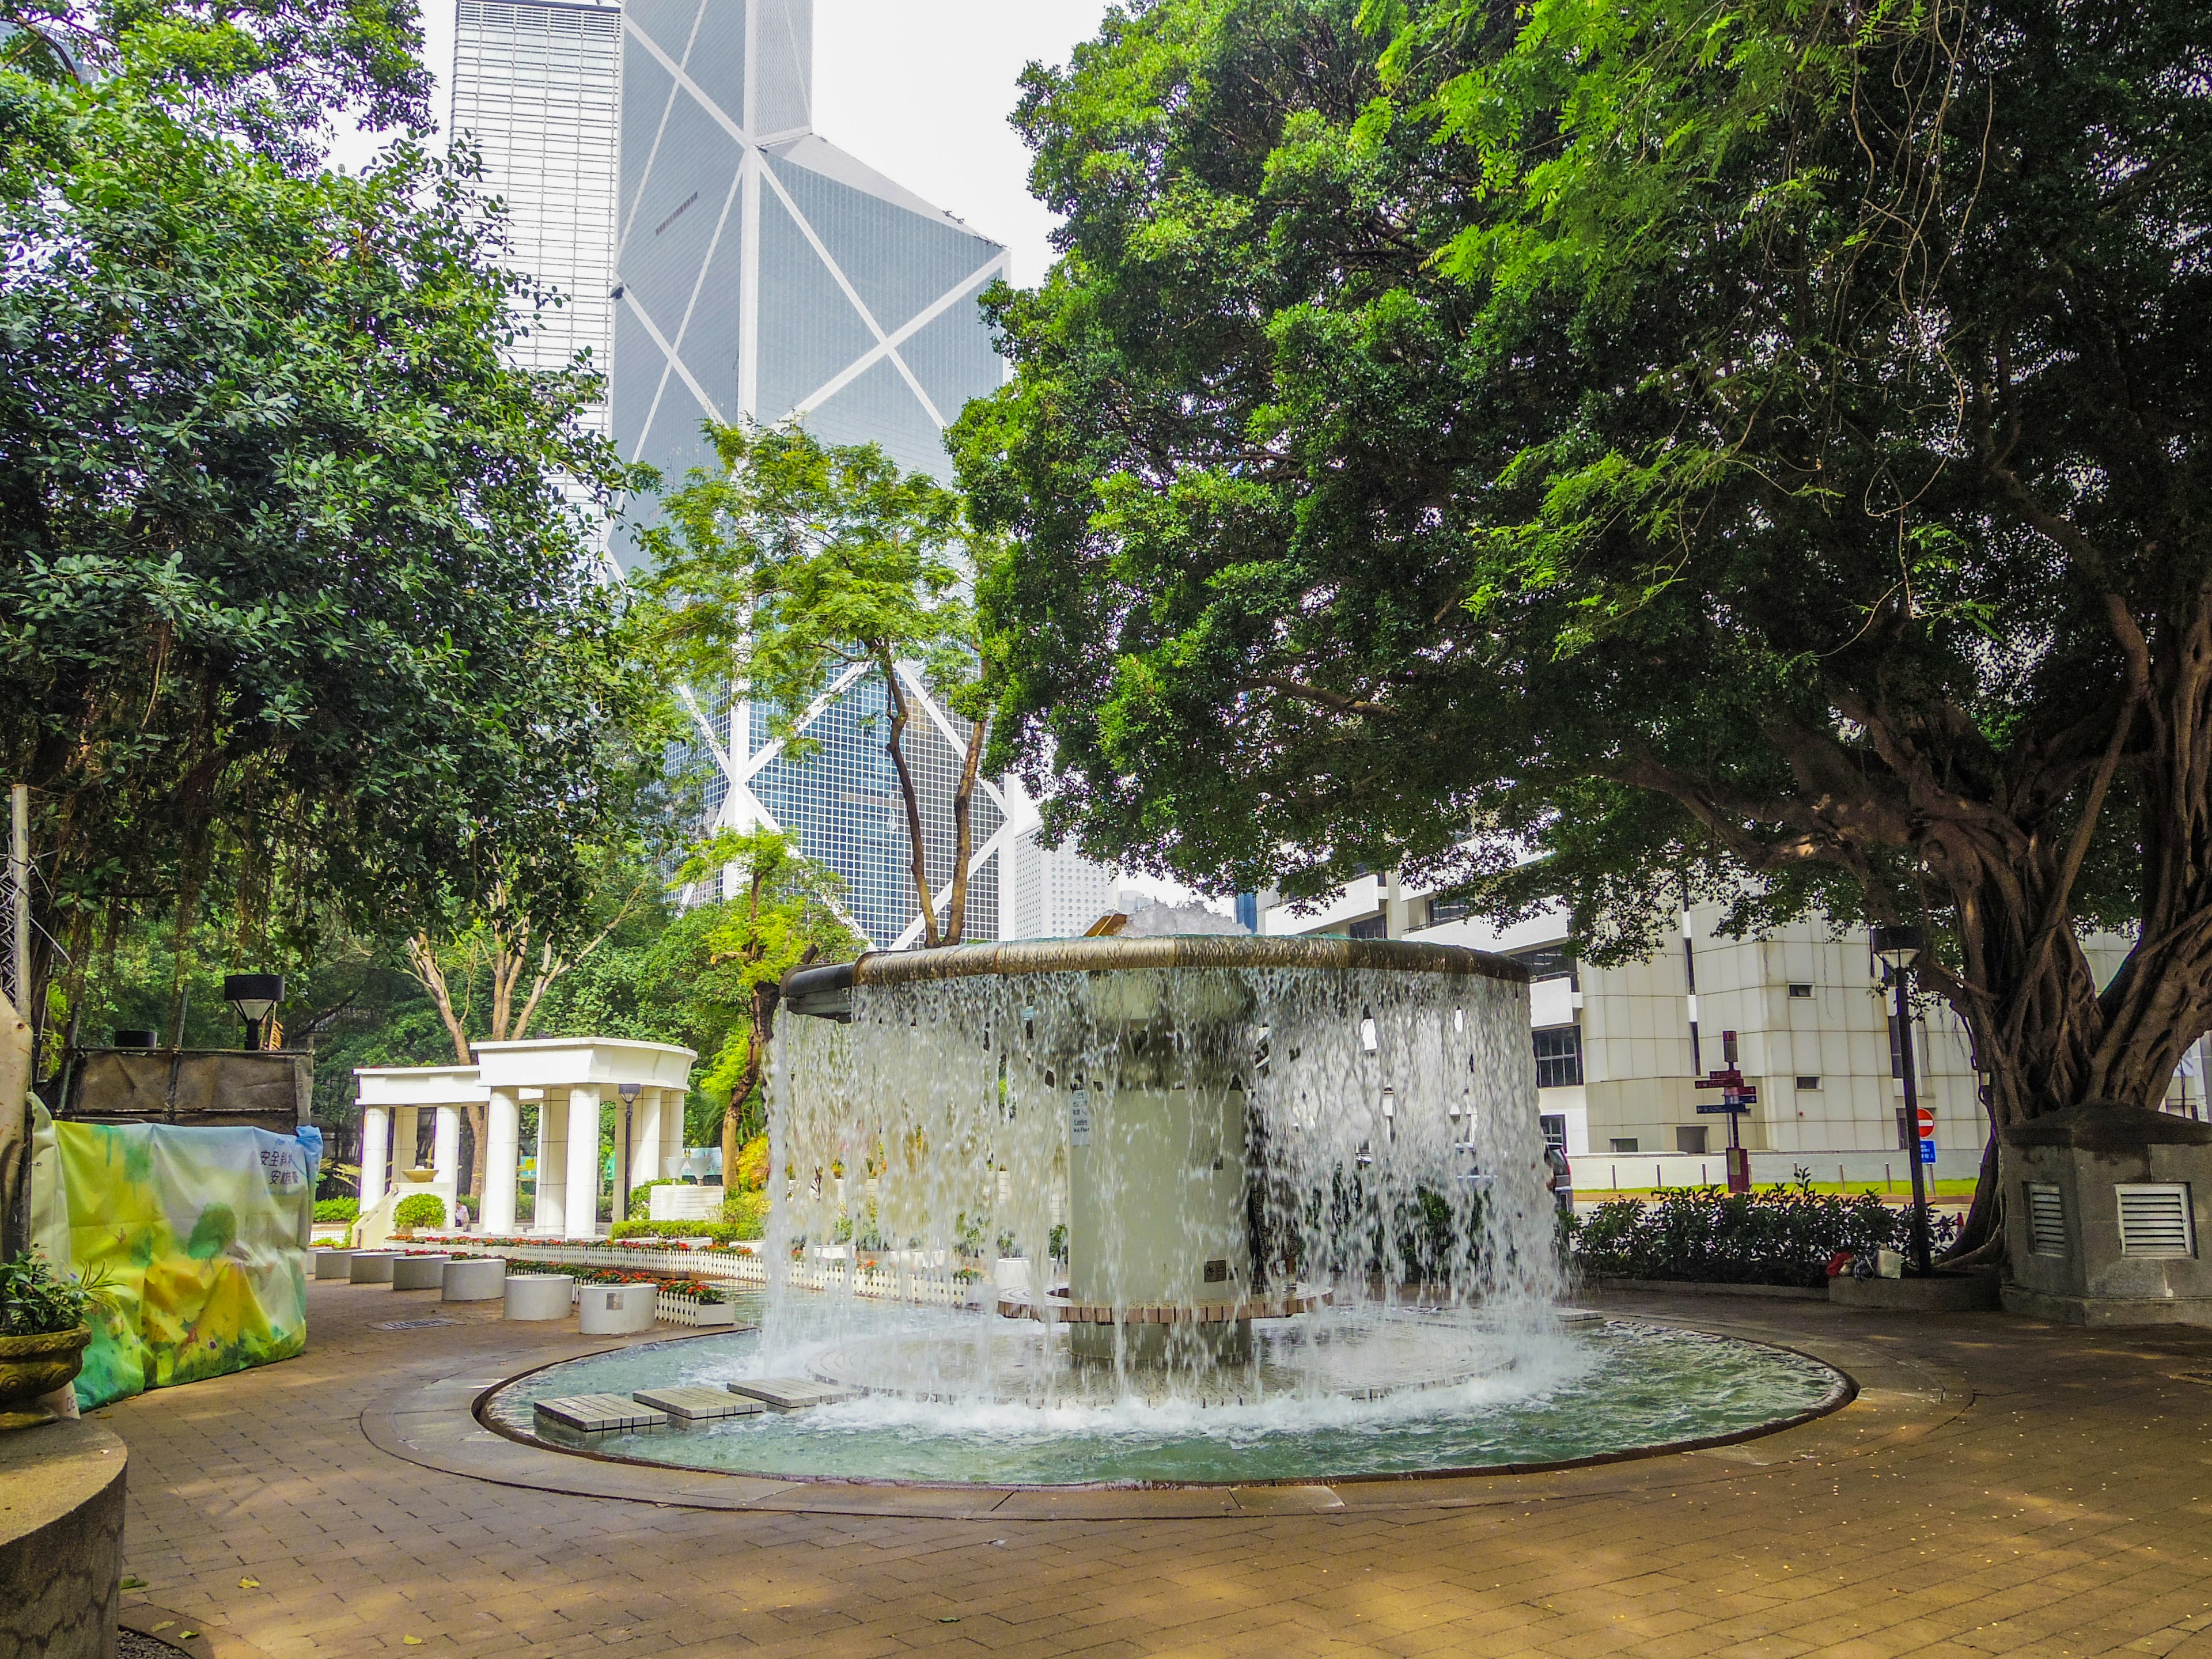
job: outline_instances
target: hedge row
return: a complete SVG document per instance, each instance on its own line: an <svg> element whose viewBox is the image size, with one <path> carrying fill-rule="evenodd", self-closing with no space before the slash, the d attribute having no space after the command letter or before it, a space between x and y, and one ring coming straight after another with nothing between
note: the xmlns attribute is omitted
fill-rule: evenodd
<svg viewBox="0 0 2212 1659"><path fill-rule="evenodd" d="M1795 1184L1736 1195L1712 1188L1674 1189L1652 1201L1623 1198L1601 1204L1573 1230L1576 1260L1588 1273L1625 1278L1820 1287L1826 1281L1827 1263L1838 1250L1902 1249L1909 1236L1909 1210L1892 1207L1870 1191L1847 1197L1814 1194L1808 1175ZM1939 1245L1955 1236L1960 1223L1952 1216L1934 1216L1930 1231Z"/></svg>

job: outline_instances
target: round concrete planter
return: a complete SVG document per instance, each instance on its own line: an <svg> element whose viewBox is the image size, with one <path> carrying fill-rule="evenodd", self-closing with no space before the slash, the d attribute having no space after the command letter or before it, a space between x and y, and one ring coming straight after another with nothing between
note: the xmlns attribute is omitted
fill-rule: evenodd
<svg viewBox="0 0 2212 1659"><path fill-rule="evenodd" d="M467 1302L498 1299L504 1295L507 1263L503 1258L449 1258L443 1262L441 1272L442 1300L447 1302Z"/></svg>
<svg viewBox="0 0 2212 1659"><path fill-rule="evenodd" d="M354 1284L390 1284L392 1278L392 1265L397 1257L392 1252L357 1251L352 1254L349 1267L349 1280Z"/></svg>
<svg viewBox="0 0 2212 1659"><path fill-rule="evenodd" d="M92 1337L89 1327L77 1326L69 1331L0 1337L0 1429L24 1427L49 1421L52 1414L32 1402L73 1381L82 1366L83 1352Z"/></svg>
<svg viewBox="0 0 2212 1659"><path fill-rule="evenodd" d="M650 1329L655 1322L656 1284L648 1282L621 1285L586 1284L579 1287L577 1304L581 1334L602 1335L633 1334Z"/></svg>
<svg viewBox="0 0 2212 1659"><path fill-rule="evenodd" d="M435 1290L442 1288L443 1270L448 1258L442 1255L398 1255L392 1262L391 1280L393 1290Z"/></svg>
<svg viewBox="0 0 2212 1659"><path fill-rule="evenodd" d="M318 1249L314 1254L314 1277L318 1279L349 1280L350 1263L355 1252L343 1249Z"/></svg>
<svg viewBox="0 0 2212 1659"><path fill-rule="evenodd" d="M42 1656L44 1659L106 1659L115 1654L124 1528L126 1449L122 1441L93 1421L58 1421L30 1431L0 1437L0 1654Z"/></svg>
<svg viewBox="0 0 2212 1659"><path fill-rule="evenodd" d="M574 1282L570 1276L562 1274L508 1273L504 1279L504 1318L520 1321L550 1321L564 1319L569 1315Z"/></svg>

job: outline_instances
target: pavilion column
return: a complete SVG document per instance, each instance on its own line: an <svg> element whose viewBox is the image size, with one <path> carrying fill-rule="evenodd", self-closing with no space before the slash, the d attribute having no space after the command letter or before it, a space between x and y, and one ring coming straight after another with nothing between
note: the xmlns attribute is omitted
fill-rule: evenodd
<svg viewBox="0 0 2212 1659"><path fill-rule="evenodd" d="M542 1091L538 1103L538 1133L536 1162L535 1208L532 1232L541 1236L559 1237L566 1235L565 1176L566 1153L568 1141L566 1103L554 1089Z"/></svg>
<svg viewBox="0 0 2212 1659"><path fill-rule="evenodd" d="M680 1173L684 1148L684 1141L685 1091L675 1089L663 1089L653 1091L661 1103L659 1123L659 1176L672 1178Z"/></svg>
<svg viewBox="0 0 2212 1659"><path fill-rule="evenodd" d="M632 1186L659 1181L665 1176L660 1154L662 1091L655 1087L642 1088L634 1108L632 1128Z"/></svg>
<svg viewBox="0 0 2212 1659"><path fill-rule="evenodd" d="M383 1200L386 1189L386 1162L390 1152L390 1121L387 1109L380 1106L363 1106L359 1199L361 1212L365 1214Z"/></svg>
<svg viewBox="0 0 2212 1659"><path fill-rule="evenodd" d="M511 1234L515 1225L519 1172L519 1103L512 1090L492 1090L489 1094L486 1111L486 1145L482 1152L485 1171L482 1224L486 1234Z"/></svg>
<svg viewBox="0 0 2212 1659"><path fill-rule="evenodd" d="M457 1105L443 1104L435 1107L433 1143L433 1165L434 1178L439 1183L453 1185L459 1194L459 1109Z"/></svg>
<svg viewBox="0 0 2212 1659"><path fill-rule="evenodd" d="M599 1172L599 1090L595 1086L578 1086L568 1091L566 1213L568 1236L589 1237L594 1233ZM541 1191L545 1182L541 1172Z"/></svg>

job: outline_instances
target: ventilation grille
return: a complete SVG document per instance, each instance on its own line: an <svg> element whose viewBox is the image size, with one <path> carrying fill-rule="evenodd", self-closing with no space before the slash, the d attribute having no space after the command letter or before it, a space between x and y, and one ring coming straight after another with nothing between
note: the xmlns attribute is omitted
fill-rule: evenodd
<svg viewBox="0 0 2212 1659"><path fill-rule="evenodd" d="M2060 1188L2054 1184L2030 1182L2025 1184L2032 1253L2040 1255L2063 1256L2066 1253L2063 1203Z"/></svg>
<svg viewBox="0 0 2212 1659"><path fill-rule="evenodd" d="M2124 1185L2116 1187L2123 1256L2182 1259L2194 1255L2194 1242L2187 1184Z"/></svg>

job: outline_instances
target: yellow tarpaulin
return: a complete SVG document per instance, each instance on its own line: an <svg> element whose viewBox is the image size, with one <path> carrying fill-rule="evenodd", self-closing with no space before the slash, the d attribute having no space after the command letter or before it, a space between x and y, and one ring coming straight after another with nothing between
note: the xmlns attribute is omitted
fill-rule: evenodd
<svg viewBox="0 0 2212 1659"><path fill-rule="evenodd" d="M52 1124L66 1200L70 1264L81 1276L106 1275L115 1309L97 1328L76 1387L81 1406L89 1407L152 1388L192 1381L295 1356L306 1346L307 1232L313 1200L311 1156L301 1141L247 1127L184 1128L148 1124L97 1126L64 1121Z"/></svg>

